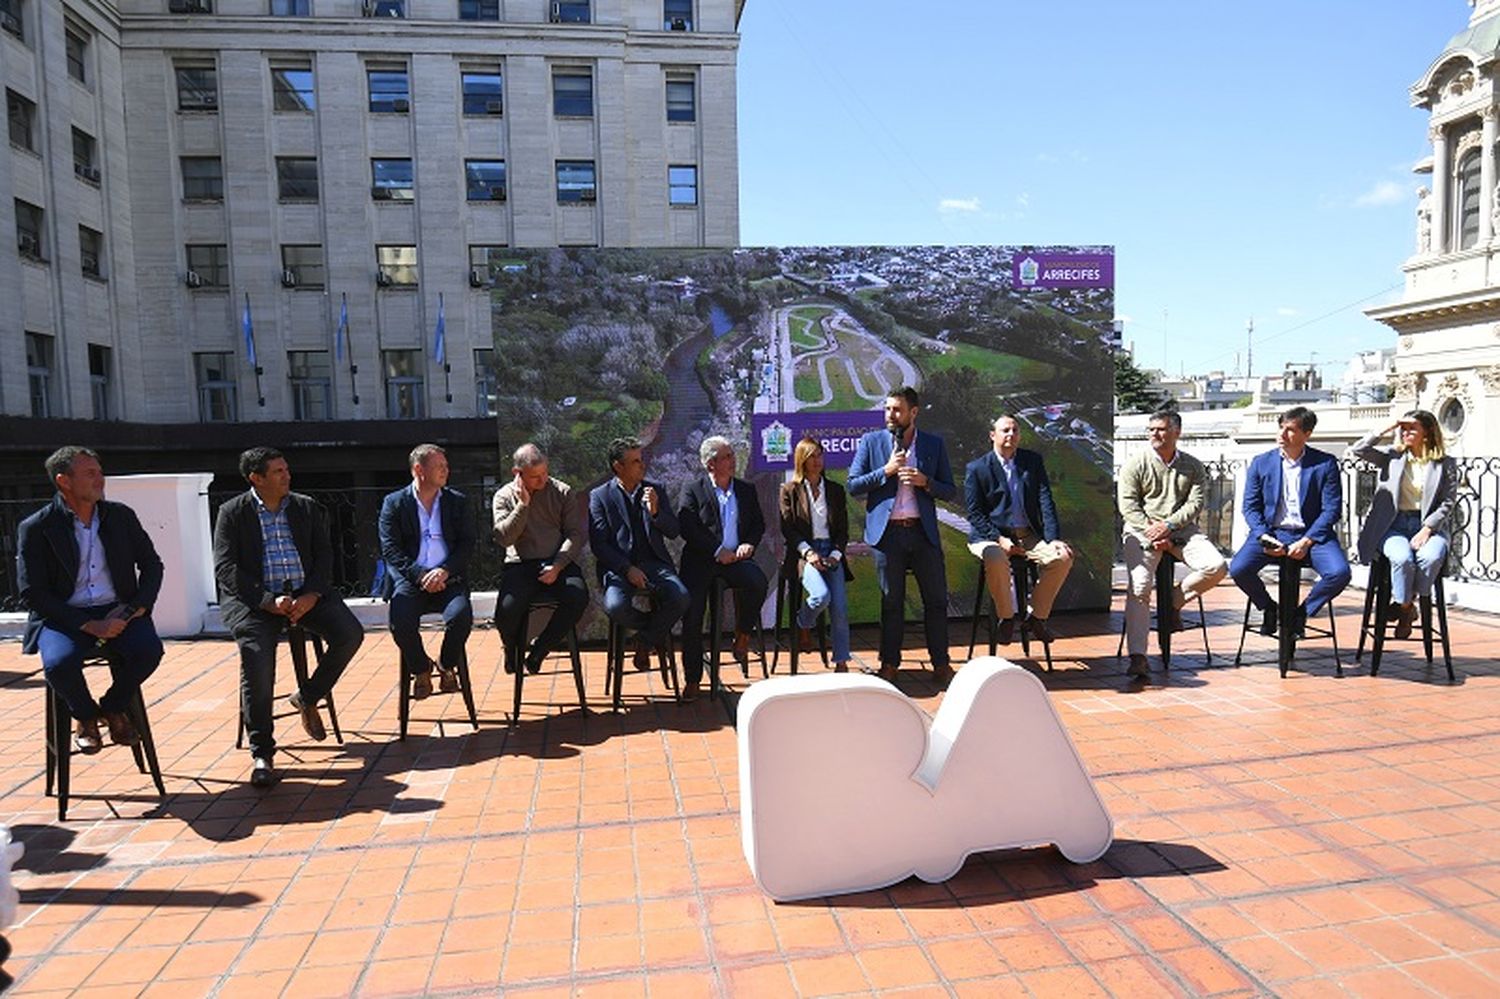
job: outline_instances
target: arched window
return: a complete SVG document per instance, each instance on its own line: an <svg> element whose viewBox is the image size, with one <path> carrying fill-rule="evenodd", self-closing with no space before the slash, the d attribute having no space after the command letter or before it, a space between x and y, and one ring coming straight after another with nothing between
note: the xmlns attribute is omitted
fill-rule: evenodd
<svg viewBox="0 0 1500 999"><path fill-rule="evenodd" d="M1458 164L1456 174L1455 194L1456 248L1460 250L1471 248L1477 244L1479 232L1481 192L1480 188L1481 164L1481 150L1473 149L1463 155Z"/></svg>

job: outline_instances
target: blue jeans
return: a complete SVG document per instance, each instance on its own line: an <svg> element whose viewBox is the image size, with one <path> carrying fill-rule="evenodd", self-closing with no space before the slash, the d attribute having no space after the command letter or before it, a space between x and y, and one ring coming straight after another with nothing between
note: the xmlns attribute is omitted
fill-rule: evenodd
<svg viewBox="0 0 1500 999"><path fill-rule="evenodd" d="M1382 543L1382 552L1391 563L1391 601L1404 605L1410 603L1419 596L1427 595L1446 556L1448 549L1448 538L1434 534L1417 552L1411 549L1410 540L1422 527L1421 515L1415 511L1403 511L1397 513Z"/></svg>
<svg viewBox="0 0 1500 999"><path fill-rule="evenodd" d="M149 616L133 619L118 636L100 645L95 638L81 631L44 626L38 634L38 651L41 656L45 678L65 703L73 719L85 721L98 718L102 712L117 713L126 711L143 681L154 672L163 656L163 647ZM113 682L104 695L95 703L83 674L83 660L96 655L107 657ZM90 619L103 618L111 608L103 606L86 610Z"/></svg>
<svg viewBox="0 0 1500 999"><path fill-rule="evenodd" d="M444 636L439 655L440 668L448 670L456 669L465 659L465 646L473 625L473 612L468 592L460 586L450 586L441 591L434 593L412 587L403 580L391 597L388 615L388 625L400 653L403 675L407 677L427 672L428 657L420 635L420 619L424 613L441 613L444 627Z"/></svg>
<svg viewBox="0 0 1500 999"><path fill-rule="evenodd" d="M829 610L833 649L833 661L839 664L850 660L849 620L843 560L822 571L807 563L802 563L801 580L806 599L798 611L798 625L803 628L811 628L825 607ZM833 551L832 540L822 539L812 541L812 548L825 557Z"/></svg>

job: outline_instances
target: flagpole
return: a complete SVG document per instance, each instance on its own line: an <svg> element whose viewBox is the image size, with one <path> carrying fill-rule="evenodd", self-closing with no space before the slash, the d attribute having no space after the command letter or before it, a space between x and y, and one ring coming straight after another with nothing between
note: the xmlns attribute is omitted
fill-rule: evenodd
<svg viewBox="0 0 1500 999"><path fill-rule="evenodd" d="M247 353L247 357L251 364L254 372L256 384L256 393L259 407L264 408L266 404L262 384L263 367L259 366L255 346L249 294L247 290L244 296L244 310L242 318L242 327Z"/></svg>
<svg viewBox="0 0 1500 999"><path fill-rule="evenodd" d="M341 293L341 303L339 323L336 333L336 359L341 360L346 340L348 340L349 356L349 372L351 384L352 403L357 406L360 401L357 389L357 382L356 378L358 367L354 360L354 354L352 344L352 339L349 335L347 304L347 293Z"/></svg>

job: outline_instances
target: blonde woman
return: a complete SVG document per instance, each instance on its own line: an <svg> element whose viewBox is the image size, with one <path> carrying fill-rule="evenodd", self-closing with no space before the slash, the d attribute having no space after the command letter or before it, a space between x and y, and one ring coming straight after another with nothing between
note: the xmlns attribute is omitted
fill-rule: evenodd
<svg viewBox="0 0 1500 999"><path fill-rule="evenodd" d="M824 450L816 438L804 437L795 448L793 478L782 486L779 501L782 532L787 543L783 572L801 578L805 602L798 608L799 640L807 643L810 630L825 606L829 610L835 671L846 673L850 647L846 583L852 576L844 556L848 541L848 520L845 491L839 484L824 477Z"/></svg>
<svg viewBox="0 0 1500 999"><path fill-rule="evenodd" d="M1415 600L1427 594L1448 552L1448 522L1457 496L1458 468L1453 458L1446 456L1440 426L1431 412L1415 408L1384 429L1369 433L1350 447L1346 453L1377 466L1377 488L1358 540L1359 558L1369 565L1382 552L1390 562L1392 609L1396 622L1394 634L1397 639L1410 637L1416 615ZM1376 443L1387 434L1394 434L1391 446Z"/></svg>

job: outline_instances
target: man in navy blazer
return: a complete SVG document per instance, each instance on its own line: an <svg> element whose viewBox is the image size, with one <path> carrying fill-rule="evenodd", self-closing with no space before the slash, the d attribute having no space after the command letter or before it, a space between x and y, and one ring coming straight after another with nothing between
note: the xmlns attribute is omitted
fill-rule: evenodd
<svg viewBox="0 0 1500 999"><path fill-rule="evenodd" d="M100 750L99 721L102 714L115 744L134 744L137 737L127 712L143 681L155 671L164 651L149 615L163 582L163 566L150 539L129 506L103 499L105 478L96 452L70 445L56 450L45 462L46 475L58 491L51 503L26 518L19 526L17 550L18 590L29 611L22 652L41 655L45 677L75 720L75 744L82 753L94 753ZM111 687L96 703L82 673L85 658L100 654L108 660L112 679Z"/></svg>
<svg viewBox="0 0 1500 999"><path fill-rule="evenodd" d="M1073 550L1061 540L1058 518L1041 454L1020 447L1020 428L1014 416L1005 413L995 420L990 435L994 448L966 466L965 490L970 528L969 550L982 559L986 581L999 623L997 640L1007 645L1015 635L1017 611L1024 613L1027 609L1014 607L1010 557L1023 555L1039 567L1038 583L1031 595L1031 613L1021 626L1046 644L1054 638L1046 622L1073 561Z"/></svg>
<svg viewBox="0 0 1500 999"><path fill-rule="evenodd" d="M734 476L736 459L731 442L722 436L708 436L700 444L700 458L706 473L692 480L685 489L679 519L685 545L681 562L681 577L691 596L683 626L684 699L697 698L703 671L702 638L703 620L714 578L722 578L733 593L736 606L736 634L732 650L743 666L748 658L749 624L760 614L768 588L767 576L752 560L765 532L764 520L754 485Z"/></svg>
<svg viewBox="0 0 1500 999"><path fill-rule="evenodd" d="M867 511L863 539L873 547L881 592L880 677L893 682L899 669L904 622L905 574L909 567L916 576L924 608L924 635L937 682L944 686L952 676L948 648L946 576L935 503L957 495L943 439L936 435L917 432L916 423L920 402L916 389L905 386L891 390L884 404L886 429L865 434L858 443L847 481L849 496L865 496Z"/></svg>
<svg viewBox="0 0 1500 999"><path fill-rule="evenodd" d="M678 536L681 529L660 485L646 480L641 441L632 436L612 440L608 454L614 477L592 490L589 497L589 535L603 593L604 610L610 620L638 633L634 667L640 670L649 669L651 649L665 650L671 629L688 606L689 594L677 573L664 539ZM635 596L648 592L654 599L650 612L634 607Z"/></svg>
<svg viewBox="0 0 1500 999"><path fill-rule="evenodd" d="M1335 456L1307 445L1318 418L1311 410L1298 405L1285 412L1279 420L1278 448L1254 457L1247 471L1241 507L1249 527L1247 538L1230 563L1230 573L1237 584L1263 613L1261 633L1270 637L1276 633L1279 609L1258 574L1271 558L1283 556L1308 561L1319 577L1297 612L1295 626L1299 633L1308 616L1315 615L1349 583L1351 574L1347 558L1334 530L1342 512L1342 490L1339 466Z"/></svg>
<svg viewBox="0 0 1500 999"><path fill-rule="evenodd" d="M422 444L413 449L408 460L413 483L385 496L379 518L379 539L389 587L389 628L400 651L404 677L411 679L413 699L425 698L433 692L431 666L420 637L420 617L425 613L442 613L444 636L439 656L439 689L446 693L459 691L458 669L465 656L465 645L474 624L466 570L476 535L465 495L448 487L449 467L444 450L435 444Z"/></svg>

